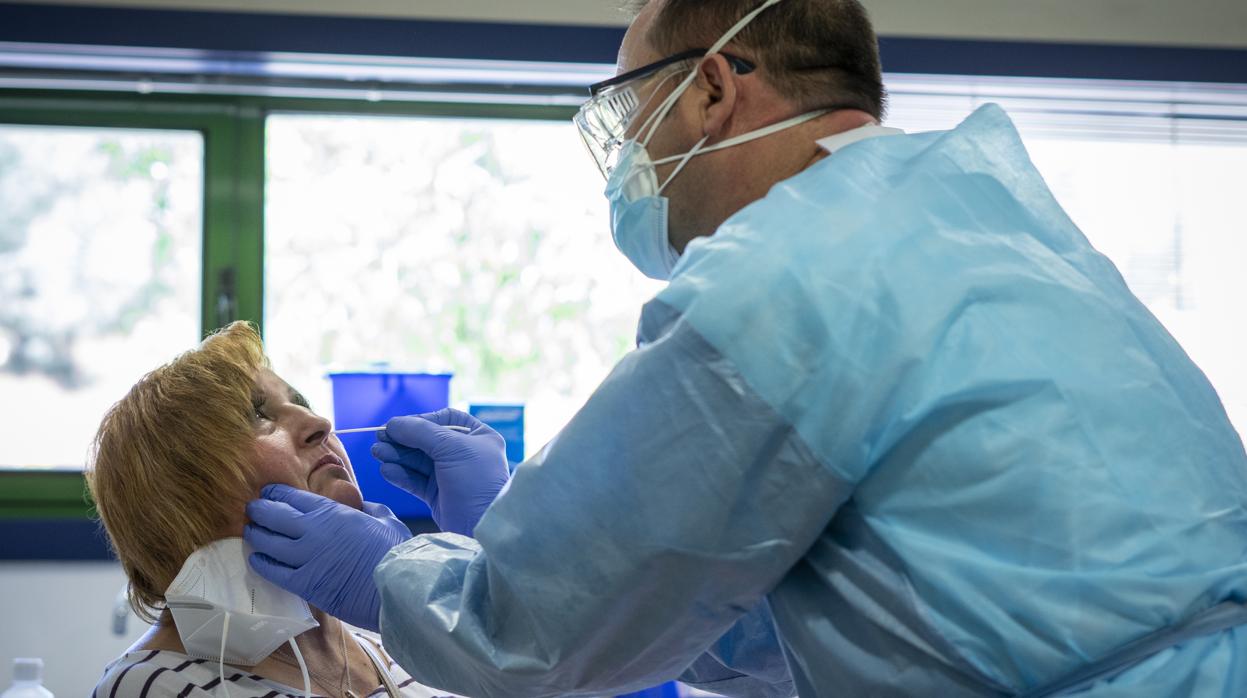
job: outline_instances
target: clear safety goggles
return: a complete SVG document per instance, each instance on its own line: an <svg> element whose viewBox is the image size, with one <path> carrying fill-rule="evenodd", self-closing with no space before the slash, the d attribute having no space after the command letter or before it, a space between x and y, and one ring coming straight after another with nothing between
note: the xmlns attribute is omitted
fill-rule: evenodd
<svg viewBox="0 0 1247 698"><path fill-rule="evenodd" d="M643 103L640 92L649 79L661 76L670 77L691 65L693 61L708 55L709 49L690 49L590 86L591 97L580 109L573 120L591 156L604 176L608 178L617 163L619 154L628 138L627 131L637 117L660 90L661 81L651 87ZM742 75L752 72L757 67L748 60L724 53L720 53L731 65L736 73Z"/></svg>

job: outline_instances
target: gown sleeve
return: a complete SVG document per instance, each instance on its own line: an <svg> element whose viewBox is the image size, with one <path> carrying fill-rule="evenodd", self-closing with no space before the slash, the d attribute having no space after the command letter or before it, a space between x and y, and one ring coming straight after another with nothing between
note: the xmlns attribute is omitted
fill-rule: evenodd
<svg viewBox="0 0 1247 698"><path fill-rule="evenodd" d="M685 684L703 690L732 698L790 698L797 695L774 626L774 621L768 603L764 600L740 620L693 663L678 679Z"/></svg>
<svg viewBox="0 0 1247 698"><path fill-rule="evenodd" d="M454 534L423 535L393 549L374 573L382 597L381 628L386 648L418 682L470 696L548 696L610 694L639 690L682 676L739 695L789 695L787 673L763 598L804 555L852 492L852 482L815 456L788 420L755 391L750 380L675 307L658 298L647 305L642 318L643 345L624 359L553 442L517 470L509 490L493 504L476 529L477 542ZM738 292L731 301L744 322L774 312L774 295L759 294L755 306ZM781 343L792 337L781 333L756 341Z"/></svg>

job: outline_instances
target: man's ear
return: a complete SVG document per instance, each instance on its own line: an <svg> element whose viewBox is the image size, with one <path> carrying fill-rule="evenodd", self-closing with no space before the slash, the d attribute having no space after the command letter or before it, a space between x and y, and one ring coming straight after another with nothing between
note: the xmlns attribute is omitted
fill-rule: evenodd
<svg viewBox="0 0 1247 698"><path fill-rule="evenodd" d="M697 68L697 76L693 85L704 93L699 106L703 135L710 137L707 143L711 145L727 137L728 128L736 106L738 95L734 72L729 62L721 54L714 54L702 59Z"/></svg>

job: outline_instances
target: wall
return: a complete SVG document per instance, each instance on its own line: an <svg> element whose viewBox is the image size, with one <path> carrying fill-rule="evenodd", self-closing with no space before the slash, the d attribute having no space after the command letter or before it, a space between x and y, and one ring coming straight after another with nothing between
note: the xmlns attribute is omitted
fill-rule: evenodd
<svg viewBox="0 0 1247 698"><path fill-rule="evenodd" d="M1247 48L1247 1L1231 0L1001 0L864 0L882 35L892 36L1046 41ZM495 0L356 0L348 4L334 0L93 0L23 0L47 4L70 4L294 13L553 24L622 25L625 19L618 9L620 0L528 0L524 2L499 2Z"/></svg>
<svg viewBox="0 0 1247 698"><path fill-rule="evenodd" d="M11 684L13 657L40 656L45 663L45 686L60 698L89 696L105 665L122 654L148 627L131 612L125 638L112 635L112 607L125 578L119 564L112 562L2 562L0 566L0 664L0 693Z"/></svg>

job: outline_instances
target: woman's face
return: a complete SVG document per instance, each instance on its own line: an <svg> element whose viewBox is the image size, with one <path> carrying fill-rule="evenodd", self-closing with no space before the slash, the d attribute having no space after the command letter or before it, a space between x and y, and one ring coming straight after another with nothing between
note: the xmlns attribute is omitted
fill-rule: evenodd
<svg viewBox="0 0 1247 698"><path fill-rule="evenodd" d="M321 495L357 509L362 509L362 496L356 482L350 461L339 439L331 433L331 423L313 412L301 395L270 370L262 368L257 376L253 421L256 440L253 452L253 486L255 497L263 486L270 484L284 484Z"/></svg>

